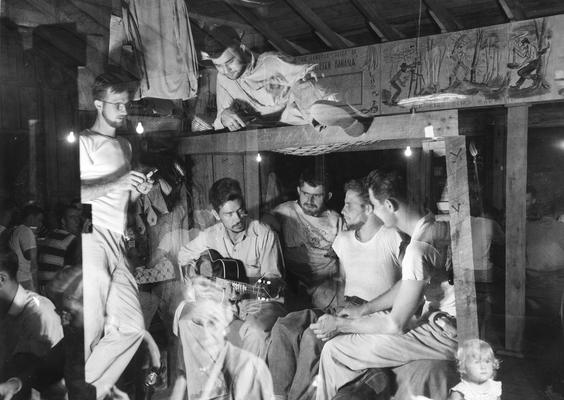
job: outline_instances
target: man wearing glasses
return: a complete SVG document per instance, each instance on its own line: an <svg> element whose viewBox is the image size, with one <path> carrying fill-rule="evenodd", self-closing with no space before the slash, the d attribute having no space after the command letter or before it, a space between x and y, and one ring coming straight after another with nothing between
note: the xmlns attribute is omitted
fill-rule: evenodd
<svg viewBox="0 0 564 400"><path fill-rule="evenodd" d="M276 220L272 226L281 234L285 262L287 267L287 280L293 292L292 297L287 296L287 305L293 309L316 308L327 309L336 305L338 288L338 262L331 249L333 242L343 225L341 217L337 212L327 209L327 202L332 196L328 184L329 178L324 174L316 174L311 170L304 170L300 176L297 189L298 200L285 202L273 209L272 213Z"/></svg>
<svg viewBox="0 0 564 400"><path fill-rule="evenodd" d="M212 212L218 223L204 230L193 240L183 245L178 256L179 265L192 267L204 251L213 249L224 257L239 260L243 263L249 283L253 284L264 277L272 281L281 279L283 272L283 264L278 237L270 227L256 220L248 221L244 200L239 182L231 178L222 178L214 183L209 192L210 202L213 208ZM243 325L231 323L230 328L232 332L236 327L241 341L242 348L264 359L267 351L270 331L278 317L286 314L285 306L276 299L261 300L257 299L244 299L237 302L237 316L240 321L244 321ZM196 271L191 269L189 275Z"/></svg>
<svg viewBox="0 0 564 400"><path fill-rule="evenodd" d="M128 204L143 193L148 193L152 184L143 173L131 170L130 161L132 152L130 142L116 135L116 129L124 125L127 115L127 106L133 85L117 73L105 73L96 78L92 90L97 116L93 126L80 134L81 201L92 205L92 233L83 235L84 316L85 342L85 380L97 388L97 398L103 398L118 379L132 358L144 337L148 335L145 329L135 281L129 269L126 258L124 237Z"/></svg>

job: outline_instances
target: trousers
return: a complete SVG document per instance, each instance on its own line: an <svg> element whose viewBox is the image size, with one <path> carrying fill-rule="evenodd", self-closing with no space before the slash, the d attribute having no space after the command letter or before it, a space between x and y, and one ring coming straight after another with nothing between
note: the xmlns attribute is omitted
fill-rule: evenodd
<svg viewBox="0 0 564 400"><path fill-rule="evenodd" d="M287 311L283 304L273 301L269 302L263 302L259 311L255 313L247 315L242 324L231 324L229 329L238 329L238 335L240 339L240 347L255 355L263 360L267 358L268 350L271 344L271 330L279 318L286 315Z"/></svg>
<svg viewBox="0 0 564 400"><path fill-rule="evenodd" d="M422 322L413 329L403 334L396 335L380 334L350 334L337 336L326 343L322 351L319 368L319 379L317 389L316 400L332 400L339 388L363 374L369 368L386 368L399 366L415 360L454 360L458 344L455 332L445 330L436 323L433 318Z"/></svg>
<svg viewBox="0 0 564 400"><path fill-rule="evenodd" d="M312 383L314 378L317 374L320 354L323 344L309 328L310 324L315 322L323 312L319 310L308 309L290 313L286 316L278 320L272 329L270 347L268 351L267 362L273 379L274 395L291 400L304 400L310 398L313 390Z"/></svg>
<svg viewBox="0 0 564 400"><path fill-rule="evenodd" d="M83 261L85 353L85 380L96 388L97 398L103 398L120 377L141 343L145 333L144 322L138 295L137 285L129 269L125 254L124 236L107 229L94 226L91 234L83 234L82 239Z"/></svg>

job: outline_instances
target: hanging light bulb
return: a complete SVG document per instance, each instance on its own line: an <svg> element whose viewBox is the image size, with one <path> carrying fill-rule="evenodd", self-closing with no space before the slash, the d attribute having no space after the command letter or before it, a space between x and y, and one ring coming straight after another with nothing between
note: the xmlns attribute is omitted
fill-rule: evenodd
<svg viewBox="0 0 564 400"><path fill-rule="evenodd" d="M426 138L434 139L435 138L434 133L434 129L432 124L428 124L424 129L425 137Z"/></svg>
<svg viewBox="0 0 564 400"><path fill-rule="evenodd" d="M139 121L136 126L136 132L140 135L144 133L144 128L141 122Z"/></svg>
<svg viewBox="0 0 564 400"><path fill-rule="evenodd" d="M74 131L70 131L66 137L67 142L70 143L74 143L76 141L76 137Z"/></svg>
<svg viewBox="0 0 564 400"><path fill-rule="evenodd" d="M261 154L259 153L257 153L256 160L256 162L260 163L262 160Z"/></svg>
<svg viewBox="0 0 564 400"><path fill-rule="evenodd" d="M411 147L409 146L408 145L404 151L404 155L407 157L411 157L412 153Z"/></svg>

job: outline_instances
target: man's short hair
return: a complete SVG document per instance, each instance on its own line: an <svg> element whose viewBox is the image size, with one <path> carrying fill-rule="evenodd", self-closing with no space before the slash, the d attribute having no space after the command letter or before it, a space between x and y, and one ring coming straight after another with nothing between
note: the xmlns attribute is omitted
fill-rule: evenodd
<svg viewBox="0 0 564 400"><path fill-rule="evenodd" d="M61 204L57 210L56 217L57 215L57 220L60 221L64 218L66 217L68 211L75 211L80 213L80 209L79 211L73 204Z"/></svg>
<svg viewBox="0 0 564 400"><path fill-rule="evenodd" d="M395 199L399 201L406 202L407 200L407 188L405 178L397 171L385 172L378 170L372 170L366 178L366 182L367 190L371 190L375 198L381 202L382 202L388 199Z"/></svg>
<svg viewBox="0 0 564 400"><path fill-rule="evenodd" d="M311 169L305 169L300 175L298 181L298 186L303 188L304 182L311 186L315 187L323 185L325 193L329 193L331 188L330 187L330 179L328 173L318 172Z"/></svg>
<svg viewBox="0 0 564 400"><path fill-rule="evenodd" d="M206 36L202 50L208 54L212 58L217 58L229 47L235 45L240 45L240 37L233 27L225 25L221 25L212 29Z"/></svg>
<svg viewBox="0 0 564 400"><path fill-rule="evenodd" d="M526 188L526 194L532 194L530 195L534 198L536 198L537 194L537 191L535 187L531 185L527 185Z"/></svg>
<svg viewBox="0 0 564 400"><path fill-rule="evenodd" d="M244 200L240 184L237 180L230 178L222 178L215 182L212 186L209 191L209 200L215 210L218 212L222 205L229 201L240 200L243 206L244 204Z"/></svg>
<svg viewBox="0 0 564 400"><path fill-rule="evenodd" d="M44 214L44 212L42 208L35 204L28 204L22 209L21 216L22 220L25 220L27 217L32 216L41 215L39 214Z"/></svg>
<svg viewBox="0 0 564 400"><path fill-rule="evenodd" d="M8 250L2 250L0 253L0 271L6 272L11 279L16 280L17 278L18 266L18 262L16 254L12 251Z"/></svg>
<svg viewBox="0 0 564 400"><path fill-rule="evenodd" d="M344 184L344 192L351 191L356 193L361 199L364 204L370 204L368 189L365 184L364 180L358 179L352 179Z"/></svg>
<svg viewBox="0 0 564 400"><path fill-rule="evenodd" d="M120 93L125 92L132 93L137 89L138 81L134 79L131 75L121 71L111 71L100 74L96 77L92 87L92 95L94 100L104 100L109 92Z"/></svg>

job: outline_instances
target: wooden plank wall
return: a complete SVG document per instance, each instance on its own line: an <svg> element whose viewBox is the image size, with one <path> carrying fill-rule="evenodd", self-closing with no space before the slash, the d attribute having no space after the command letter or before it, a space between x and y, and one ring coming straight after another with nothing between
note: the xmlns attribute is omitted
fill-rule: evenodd
<svg viewBox="0 0 564 400"><path fill-rule="evenodd" d="M509 107L507 113L507 153L506 176L506 226L510 228L506 232L506 292L505 307L506 311L505 328L506 332L505 347L508 351L520 353L522 349L525 317L525 291L526 243L526 191L527 157L528 115L528 106Z"/></svg>

